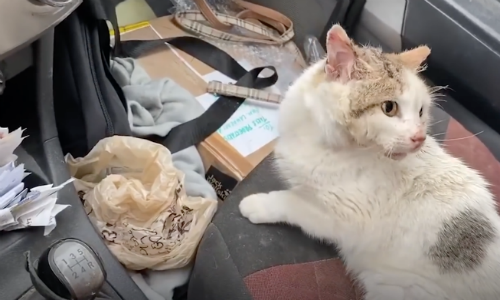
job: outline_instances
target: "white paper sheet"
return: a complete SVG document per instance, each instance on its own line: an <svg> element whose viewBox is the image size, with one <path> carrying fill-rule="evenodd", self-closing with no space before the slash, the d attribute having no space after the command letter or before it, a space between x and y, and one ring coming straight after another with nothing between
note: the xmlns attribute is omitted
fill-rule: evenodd
<svg viewBox="0 0 500 300"><path fill-rule="evenodd" d="M18 194L19 194L23 191L24 187L24 183L20 182L6 193L2 196L0 198L0 209L6 208L7 207L16 199Z"/></svg>
<svg viewBox="0 0 500 300"><path fill-rule="evenodd" d="M45 227L44 235L49 234L56 226L55 216L70 205L57 205L57 192L67 184L73 181L73 178L54 188L52 184L35 187L29 191L24 187L23 179L30 174L24 169L24 165L15 163L17 158L13 152L21 143L24 138L22 135L23 131L21 128L11 132L6 128L0 128L0 230L9 231L34 226Z"/></svg>
<svg viewBox="0 0 500 300"><path fill-rule="evenodd" d="M22 134L24 130L20 128L14 131L9 133L7 128L1 128L0 131L1 136L0 141L0 165L3 166L11 161L15 160L16 156L13 153L15 149L19 146L24 138Z"/></svg>
<svg viewBox="0 0 500 300"><path fill-rule="evenodd" d="M57 224L55 217L58 214L68 207L70 206L68 205L64 205L56 204L52 209L49 220L48 224L45 227L44 232L44 236L48 235L49 234L56 228Z"/></svg>
<svg viewBox="0 0 500 300"><path fill-rule="evenodd" d="M24 177L24 171L25 173L24 165L20 164L11 171L7 170L3 172L0 175L0 197L4 195L15 187L20 183L21 183ZM0 205L1 207L1 202Z"/></svg>
<svg viewBox="0 0 500 300"><path fill-rule="evenodd" d="M0 228L2 228L15 224L17 224L10 210L8 209L4 209L0 210Z"/></svg>
<svg viewBox="0 0 500 300"><path fill-rule="evenodd" d="M278 132L277 128L278 122L278 107L276 104L266 103L257 100L247 99L233 115L217 132L232 146L243 156L248 156L278 137ZM213 81L219 81L225 83L236 83L234 80L217 71L214 71L202 77L206 82ZM196 98L205 109L209 107L216 101L217 97L207 93ZM239 62L245 69L250 70L252 66L244 60ZM271 92L280 93L275 87Z"/></svg>
<svg viewBox="0 0 500 300"><path fill-rule="evenodd" d="M12 161L8 163L3 166L0 167L0 177L5 171L9 172L13 170L14 170L15 166L15 162L13 161Z"/></svg>

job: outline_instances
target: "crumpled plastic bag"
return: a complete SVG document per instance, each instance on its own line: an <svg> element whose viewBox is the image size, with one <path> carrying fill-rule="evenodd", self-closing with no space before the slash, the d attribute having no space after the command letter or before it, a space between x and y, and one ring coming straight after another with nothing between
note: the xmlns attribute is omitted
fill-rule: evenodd
<svg viewBox="0 0 500 300"><path fill-rule="evenodd" d="M184 185L184 175L173 166L171 154L164 146L139 138L119 136L113 136L100 141L85 158L74 158L70 155L65 156L71 174L75 179L75 186L83 202L88 215L101 234L111 251L128 269L135 270L149 269L162 270L182 267L191 262L203 234L215 213L217 206L217 200L186 196Z"/></svg>

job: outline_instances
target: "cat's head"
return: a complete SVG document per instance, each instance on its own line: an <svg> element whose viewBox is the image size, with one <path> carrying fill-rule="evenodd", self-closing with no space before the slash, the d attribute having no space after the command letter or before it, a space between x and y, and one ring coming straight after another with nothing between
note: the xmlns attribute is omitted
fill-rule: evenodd
<svg viewBox="0 0 500 300"><path fill-rule="evenodd" d="M428 87L417 74L431 50L427 47L423 46L397 54L391 53L382 53L381 49L365 46L358 46L353 43L340 25L334 25L328 34L326 43L327 49L327 60L322 62L320 74L315 77L316 82L315 97L309 101L309 107L314 108L314 113L321 128L325 129L323 134L332 135L326 139L339 138L337 129L341 129L349 142L358 147L371 148L395 159L400 159L411 153L417 152L425 142L432 98Z"/></svg>

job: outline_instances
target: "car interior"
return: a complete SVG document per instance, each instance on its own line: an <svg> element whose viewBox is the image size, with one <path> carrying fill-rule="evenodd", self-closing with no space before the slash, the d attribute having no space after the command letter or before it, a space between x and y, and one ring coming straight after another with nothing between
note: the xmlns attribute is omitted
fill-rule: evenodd
<svg viewBox="0 0 500 300"><path fill-rule="evenodd" d="M327 30L340 20L357 43L381 46L385 52L396 52L427 44L432 51L422 76L433 86L445 86L432 113L436 121L431 127L432 134L447 136L441 143L451 153L481 171L492 184L492 193L500 200L500 123L498 119L500 113L500 36L500 3L496 0L347 0L277 1L249 0L280 12L292 19L295 27L294 41L300 49L308 35L315 35L323 46ZM272 153L240 182L219 208L201 239L188 282L175 290L174 299L232 299L237 300L308 299L361 299L355 286L347 274L335 248L309 238L296 228L278 225L253 225L240 215L238 205L243 198L251 194L282 189L285 183L273 172ZM26 186L31 187L47 184L61 184L71 178L61 146L54 110L54 94L60 87L53 83L55 54L55 34L60 23L83 7L84 0L26 0L18 1L0 0L0 127L25 128L27 137L15 153L31 174L25 180ZM98 292L103 292L102 299L151 300L131 278L129 273L113 255L90 221L74 188L68 185L58 193L58 203L72 205L57 216L57 227L47 236L42 235L43 229L35 227L0 233L0 298L4 300L53 299L42 293L27 268L26 252L40 264L49 249L57 242L66 239L77 239L88 245L100 259L105 275L105 282ZM170 0L157 1L146 1L158 17L171 14Z"/></svg>

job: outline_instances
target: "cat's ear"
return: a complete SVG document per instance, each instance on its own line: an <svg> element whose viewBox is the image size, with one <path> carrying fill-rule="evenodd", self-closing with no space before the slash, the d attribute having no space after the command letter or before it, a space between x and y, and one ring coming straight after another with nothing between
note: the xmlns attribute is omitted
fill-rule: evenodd
<svg viewBox="0 0 500 300"><path fill-rule="evenodd" d="M337 24L332 27L327 34L326 46L327 50L327 62L325 68L325 72L334 79L338 79L346 83L351 77L351 76L355 62L355 54L352 43L346 32L341 26Z"/></svg>
<svg viewBox="0 0 500 300"><path fill-rule="evenodd" d="M405 66L409 68L414 70L418 70L430 54L431 52L430 48L426 46L419 46L419 47L409 50L405 51L401 53L397 54L398 60Z"/></svg>

